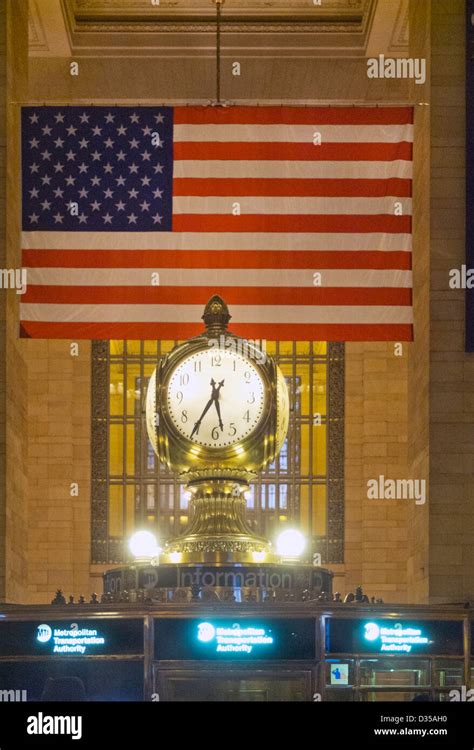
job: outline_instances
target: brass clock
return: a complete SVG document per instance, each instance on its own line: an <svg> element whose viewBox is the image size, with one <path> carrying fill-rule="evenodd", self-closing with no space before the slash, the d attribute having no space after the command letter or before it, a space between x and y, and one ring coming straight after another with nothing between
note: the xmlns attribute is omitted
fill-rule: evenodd
<svg viewBox="0 0 474 750"><path fill-rule="evenodd" d="M268 542L254 536L244 519L245 505L244 494L256 472L274 459L283 444L288 428L289 402L286 382L275 361L253 343L235 336L226 330L230 316L226 305L220 297L214 296L206 306L203 317L207 329L201 335L179 345L162 360L150 380L146 408L148 434L156 452L163 462L180 474L180 480L186 483L193 497L194 518L188 533L168 543L167 554L187 552L187 559L214 559L216 550L220 552L220 558L249 560L261 553L270 554ZM209 522L203 527L203 500L213 503L213 515L206 512ZM200 530L200 539L195 538L198 526Z"/></svg>

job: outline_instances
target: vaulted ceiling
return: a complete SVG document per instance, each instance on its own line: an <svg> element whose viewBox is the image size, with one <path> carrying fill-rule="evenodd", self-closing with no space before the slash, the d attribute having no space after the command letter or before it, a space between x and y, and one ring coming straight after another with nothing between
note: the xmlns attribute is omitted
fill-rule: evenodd
<svg viewBox="0 0 474 750"><path fill-rule="evenodd" d="M216 5L212 0L161 0L155 5L156 0L30 0L30 56L119 57L209 57L215 54ZM408 53L408 0L319 0L286 0L225 0L222 10L222 56L238 54L247 57L366 57L382 53L392 56L402 56Z"/></svg>

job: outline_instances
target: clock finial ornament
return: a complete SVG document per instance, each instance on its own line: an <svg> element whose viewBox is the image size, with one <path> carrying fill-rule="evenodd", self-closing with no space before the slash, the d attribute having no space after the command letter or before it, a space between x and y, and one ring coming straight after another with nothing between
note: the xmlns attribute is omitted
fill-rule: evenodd
<svg viewBox="0 0 474 750"><path fill-rule="evenodd" d="M226 333L228 324L232 316L230 314L227 306L223 299L218 295L215 295L207 302L202 318L206 326L207 333L212 336Z"/></svg>

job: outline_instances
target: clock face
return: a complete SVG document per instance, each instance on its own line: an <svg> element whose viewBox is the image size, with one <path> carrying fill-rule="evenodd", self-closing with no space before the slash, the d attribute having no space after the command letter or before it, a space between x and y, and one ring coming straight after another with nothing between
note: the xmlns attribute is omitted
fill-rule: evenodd
<svg viewBox="0 0 474 750"><path fill-rule="evenodd" d="M243 356L230 350L218 349L214 347L196 352L181 362L173 372L169 380L167 390L167 403L169 415L175 427L182 435L198 445L213 448L231 447L252 433L262 417L265 400L265 391L263 379L253 363Z"/></svg>

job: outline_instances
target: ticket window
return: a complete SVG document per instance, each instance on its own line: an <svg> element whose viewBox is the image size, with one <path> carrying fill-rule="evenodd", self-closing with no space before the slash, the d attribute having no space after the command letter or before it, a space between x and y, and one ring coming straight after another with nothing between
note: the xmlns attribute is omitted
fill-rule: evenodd
<svg viewBox="0 0 474 750"><path fill-rule="evenodd" d="M428 659L420 660L396 658L384 659L360 659L360 700L364 702L428 702L432 700L432 696L430 688L430 663ZM379 688L374 690L369 688Z"/></svg>
<svg viewBox="0 0 474 750"><path fill-rule="evenodd" d="M460 660L444 659L438 659L433 662L433 683L436 687L445 688L460 686L464 683L464 662Z"/></svg>
<svg viewBox="0 0 474 750"><path fill-rule="evenodd" d="M367 701L412 701L419 702L442 701L450 700L449 692L452 688L463 684L463 673L464 665L462 660L437 658L416 660L410 659L384 659L380 660L360 659L360 670L361 698ZM377 687L379 690L367 690L366 687Z"/></svg>
<svg viewBox="0 0 474 750"><path fill-rule="evenodd" d="M244 702L291 701L308 701L312 700L310 671L292 673L270 672L261 672L257 675L250 672L232 673L226 669L224 675L215 670L191 673L187 672L160 670L156 667L155 672L154 689L160 700L169 701Z"/></svg>
<svg viewBox="0 0 474 750"><path fill-rule="evenodd" d="M327 618L325 622L326 675L325 688L325 700L390 701L444 701L451 691L464 685L463 639L463 622L459 620L448 620L376 618ZM353 659L342 657L348 654L357 654Z"/></svg>
<svg viewBox="0 0 474 750"><path fill-rule="evenodd" d="M325 700L334 701L350 701L355 700L371 702L384 701L426 702L431 701L451 701L450 693L453 689L461 688L464 683L464 660L450 658L420 659L401 659L397 657L377 659L366 658L354 659L327 659L325 665Z"/></svg>
<svg viewBox="0 0 474 750"><path fill-rule="evenodd" d="M455 698L456 694L461 695L463 690L467 690L464 677L464 662L460 660L446 659L438 659L433 662L433 683L435 687L434 696L434 701L441 702L450 702Z"/></svg>
<svg viewBox="0 0 474 750"><path fill-rule="evenodd" d="M12 620L0 619L0 691L19 691L23 701L142 701L144 697L144 622L142 617L113 618L100 616L77 618L71 609L71 617L40 620Z"/></svg>
<svg viewBox="0 0 474 750"><path fill-rule="evenodd" d="M397 659L360 659L360 683L361 687L371 686L376 687L409 687L430 686L430 669L429 660Z"/></svg>
<svg viewBox="0 0 474 750"><path fill-rule="evenodd" d="M325 700L346 702L355 700L362 701L409 701L415 699L421 700L427 688L429 697L430 671L428 660L376 659L336 659L326 659L325 670Z"/></svg>
<svg viewBox="0 0 474 750"><path fill-rule="evenodd" d="M130 659L98 660L92 659L78 660L65 657L31 661L22 660L12 661L0 661L0 691L18 691L21 700L34 701L143 701L144 668L143 659Z"/></svg>
<svg viewBox="0 0 474 750"><path fill-rule="evenodd" d="M316 670L316 624L314 618L288 618L268 617L240 618L235 616L222 618L154 618L154 691L162 701L311 701L315 691L313 674Z"/></svg>

